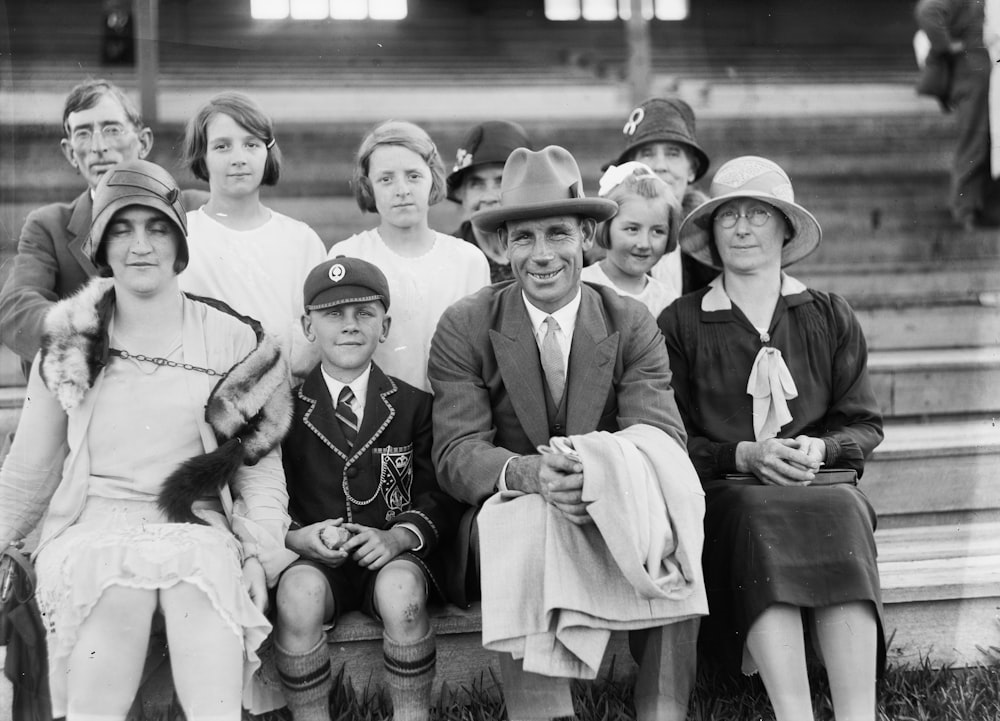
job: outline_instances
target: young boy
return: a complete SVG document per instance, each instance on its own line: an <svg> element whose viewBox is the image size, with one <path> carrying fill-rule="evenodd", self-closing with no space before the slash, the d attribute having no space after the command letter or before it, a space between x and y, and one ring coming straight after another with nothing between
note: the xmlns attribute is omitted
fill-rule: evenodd
<svg viewBox="0 0 1000 721"><path fill-rule="evenodd" d="M294 527L286 536L286 545L301 556L278 581L276 637L277 663L286 699L295 721L329 720L330 658L323 625L356 608L383 622L386 680L396 721L427 719L435 664L435 642L427 611L428 596L441 594L443 574L437 549L453 535L462 507L438 488L431 459L431 395L385 374L371 360L376 347L386 340L390 327L388 282L380 269L364 260L340 256L314 267L305 281L303 326L306 338L318 347L322 361L294 393L294 418L282 450Z"/></svg>

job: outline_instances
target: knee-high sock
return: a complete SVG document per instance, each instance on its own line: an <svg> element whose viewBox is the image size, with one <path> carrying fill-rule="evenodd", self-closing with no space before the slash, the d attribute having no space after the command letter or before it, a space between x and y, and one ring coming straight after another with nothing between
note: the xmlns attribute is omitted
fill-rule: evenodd
<svg viewBox="0 0 1000 721"><path fill-rule="evenodd" d="M383 643L386 680L394 710L394 721L426 721L429 717L430 696L436 665L436 650L434 633L432 629L423 638L411 643L398 643L383 633Z"/></svg>
<svg viewBox="0 0 1000 721"><path fill-rule="evenodd" d="M332 688L332 681L329 654L325 634L315 647L302 654L290 654L275 643L276 663L286 701L295 721L330 721L329 699Z"/></svg>

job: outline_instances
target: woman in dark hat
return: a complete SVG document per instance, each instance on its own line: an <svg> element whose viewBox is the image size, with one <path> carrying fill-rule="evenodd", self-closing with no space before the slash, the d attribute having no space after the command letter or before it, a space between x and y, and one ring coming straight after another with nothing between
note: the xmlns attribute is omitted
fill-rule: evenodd
<svg viewBox="0 0 1000 721"><path fill-rule="evenodd" d="M710 159L695 137L695 115L689 104L678 98L651 98L629 112L622 129L624 147L616 159L605 165L604 169L631 161L642 162L663 179L681 202L682 212L685 216L709 198L692 185L708 171ZM651 271L651 276L670 285L682 288L685 293L703 288L715 275L715 271L676 249L665 255Z"/></svg>
<svg viewBox="0 0 1000 721"><path fill-rule="evenodd" d="M520 147L532 149L525 130L519 124L507 121L487 121L474 126L468 133L457 151L455 163L446 181L448 199L461 204L465 215L463 222L452 234L478 247L485 255L489 264L491 283L514 279L509 260L497 234L481 230L471 223L473 213L498 207L500 203L500 190L504 166L511 152Z"/></svg>
<svg viewBox="0 0 1000 721"><path fill-rule="evenodd" d="M280 460L272 451L287 428L291 405L286 362L276 342L264 336L259 325L218 302L182 295L176 278L188 262L185 215L174 179L159 166L140 160L120 164L103 177L95 192L91 233L83 249L103 274L49 311L41 353L35 360L15 441L0 473L0 545L25 536L45 513L35 557L38 581L37 600L45 620L54 716L91 719L125 718L139 685L155 611L165 622L175 689L188 719L240 719L244 689L258 663L256 652L271 628L264 614L268 587L294 556L284 549L288 502Z"/></svg>
<svg viewBox="0 0 1000 721"><path fill-rule="evenodd" d="M666 339L676 400L688 433L688 451L706 491L704 566L711 615L703 623L703 649L735 669L760 673L779 721L813 719L806 667L805 628L828 672L836 719L875 721L875 678L885 659L881 598L874 539L875 512L856 484L867 458L883 438L882 419L868 376L866 342L858 320L842 297L808 289L782 270L812 252L822 239L817 219L795 202L791 182L782 169L767 159L747 156L723 164L713 179L711 199L694 210L680 226L680 243L688 254L722 271L707 289L681 297L661 314L658 322Z"/></svg>

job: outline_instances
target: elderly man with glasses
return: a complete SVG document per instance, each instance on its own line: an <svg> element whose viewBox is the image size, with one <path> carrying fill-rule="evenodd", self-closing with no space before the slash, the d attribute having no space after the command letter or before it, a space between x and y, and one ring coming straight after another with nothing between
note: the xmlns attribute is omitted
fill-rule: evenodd
<svg viewBox="0 0 1000 721"><path fill-rule="evenodd" d="M147 157L153 145L153 132L145 126L133 102L115 85L105 80L93 79L75 86L66 99L63 115L63 137L59 144L66 159L87 182L88 188L72 202L47 204L29 213L20 235L16 257L0 295L0 340L21 358L25 375L41 343L43 319L53 302L75 293L97 270L81 249L90 229L93 192L102 176L118 163ZM208 196L200 191L183 191L182 202L187 210L196 206Z"/></svg>

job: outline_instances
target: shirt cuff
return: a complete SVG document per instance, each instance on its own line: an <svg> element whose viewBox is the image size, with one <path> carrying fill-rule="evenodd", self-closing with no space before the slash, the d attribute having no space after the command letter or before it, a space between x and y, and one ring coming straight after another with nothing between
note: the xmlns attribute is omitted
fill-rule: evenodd
<svg viewBox="0 0 1000 721"><path fill-rule="evenodd" d="M497 492L503 492L511 490L506 486L506 471L511 461L521 456L515 455L507 459L502 468L499 477L497 484Z"/></svg>
<svg viewBox="0 0 1000 721"><path fill-rule="evenodd" d="M418 545L414 548L409 550L412 552L419 552L425 547L425 541L423 535L415 525L407 522L402 522L394 525L394 527L402 528L411 531L416 537L418 541Z"/></svg>

